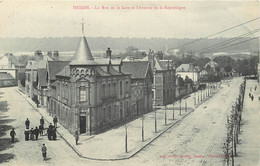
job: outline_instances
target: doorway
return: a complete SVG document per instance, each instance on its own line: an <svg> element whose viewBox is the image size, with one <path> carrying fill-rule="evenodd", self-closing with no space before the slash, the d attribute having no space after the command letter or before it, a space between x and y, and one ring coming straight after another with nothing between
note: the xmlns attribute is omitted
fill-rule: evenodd
<svg viewBox="0 0 260 166"><path fill-rule="evenodd" d="M80 116L80 135L82 133L86 133L86 116Z"/></svg>

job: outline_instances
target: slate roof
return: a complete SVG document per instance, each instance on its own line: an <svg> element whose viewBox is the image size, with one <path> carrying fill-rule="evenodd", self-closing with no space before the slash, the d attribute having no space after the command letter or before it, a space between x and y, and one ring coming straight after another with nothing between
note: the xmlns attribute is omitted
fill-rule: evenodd
<svg viewBox="0 0 260 166"><path fill-rule="evenodd" d="M66 66L60 71L55 75L59 76L70 77L70 68L68 64L67 66Z"/></svg>
<svg viewBox="0 0 260 166"><path fill-rule="evenodd" d="M97 65L97 63L95 62L91 52L85 36L82 36L80 40L75 54L72 58L70 64L71 65Z"/></svg>
<svg viewBox="0 0 260 166"><path fill-rule="evenodd" d="M38 80L38 84L40 87L43 86L47 86L47 70L45 69L38 69L37 72L38 76L37 74Z"/></svg>
<svg viewBox="0 0 260 166"><path fill-rule="evenodd" d="M56 80L55 75L61 71L64 67L70 63L70 61L48 61L48 72L50 80L55 80L55 78Z"/></svg>
<svg viewBox="0 0 260 166"><path fill-rule="evenodd" d="M94 61L99 65L108 65L109 63L109 58L95 58ZM120 65L122 61L121 59L111 59L111 64L114 65Z"/></svg>
<svg viewBox="0 0 260 166"><path fill-rule="evenodd" d="M148 68L149 62L147 61L128 61L130 62L126 61L128 62L123 62L122 66L121 67L121 71L126 74L131 74L131 78L134 79L141 79L145 78Z"/></svg>
<svg viewBox="0 0 260 166"><path fill-rule="evenodd" d="M10 73L4 72L0 72L0 80L7 80L14 79L14 78Z"/></svg>

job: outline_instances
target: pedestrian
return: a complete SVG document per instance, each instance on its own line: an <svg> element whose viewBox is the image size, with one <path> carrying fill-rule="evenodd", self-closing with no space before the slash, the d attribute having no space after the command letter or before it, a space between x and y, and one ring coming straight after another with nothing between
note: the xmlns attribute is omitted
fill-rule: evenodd
<svg viewBox="0 0 260 166"><path fill-rule="evenodd" d="M37 141L38 139L39 131L40 130L36 127L34 131L36 139Z"/></svg>
<svg viewBox="0 0 260 166"><path fill-rule="evenodd" d="M47 150L47 148L44 143L42 147L42 152L43 160L46 160Z"/></svg>
<svg viewBox="0 0 260 166"><path fill-rule="evenodd" d="M12 143L14 143L14 138L16 134L14 130L14 127L10 132L11 140L12 138Z"/></svg>
<svg viewBox="0 0 260 166"><path fill-rule="evenodd" d="M251 100L253 101L254 100L254 96L252 94Z"/></svg>
<svg viewBox="0 0 260 166"><path fill-rule="evenodd" d="M36 102L35 100L37 107L38 109L39 107L39 105L40 103L36 97Z"/></svg>
<svg viewBox="0 0 260 166"><path fill-rule="evenodd" d="M34 132L33 128L31 128L30 133L30 140L34 140Z"/></svg>
<svg viewBox="0 0 260 166"><path fill-rule="evenodd" d="M42 116L40 120L40 125L42 125L43 130L44 128L44 118Z"/></svg>
<svg viewBox="0 0 260 166"><path fill-rule="evenodd" d="M57 127L57 123L58 121L56 115L53 120L53 122L56 129Z"/></svg>
<svg viewBox="0 0 260 166"><path fill-rule="evenodd" d="M256 85L255 88L255 92L257 88L257 87Z"/></svg>
<svg viewBox="0 0 260 166"><path fill-rule="evenodd" d="M26 128L24 133L25 135L25 141L28 141L29 139L29 128Z"/></svg>
<svg viewBox="0 0 260 166"><path fill-rule="evenodd" d="M43 136L43 129L41 124L39 127L39 129L40 135Z"/></svg>
<svg viewBox="0 0 260 166"><path fill-rule="evenodd" d="M78 145L79 135L77 130L75 133L75 137L76 145Z"/></svg>
<svg viewBox="0 0 260 166"><path fill-rule="evenodd" d="M28 118L27 119L25 122L26 129L27 128L29 128L30 122Z"/></svg>
<svg viewBox="0 0 260 166"><path fill-rule="evenodd" d="M249 91L249 96L251 99L251 93Z"/></svg>

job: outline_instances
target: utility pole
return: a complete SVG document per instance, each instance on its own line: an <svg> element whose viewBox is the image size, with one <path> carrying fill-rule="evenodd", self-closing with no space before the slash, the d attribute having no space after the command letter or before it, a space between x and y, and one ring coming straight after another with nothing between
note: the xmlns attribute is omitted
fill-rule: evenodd
<svg viewBox="0 0 260 166"><path fill-rule="evenodd" d="M167 111L166 113L167 106L165 104L165 125L167 125Z"/></svg>
<svg viewBox="0 0 260 166"><path fill-rule="evenodd" d="M144 114L142 117L142 142L144 142Z"/></svg>
<svg viewBox="0 0 260 166"><path fill-rule="evenodd" d="M127 126L125 122L125 152L127 153L128 152L127 147Z"/></svg>
<svg viewBox="0 0 260 166"><path fill-rule="evenodd" d="M173 103L173 120L174 118L174 101Z"/></svg>
<svg viewBox="0 0 260 166"><path fill-rule="evenodd" d="M185 98L185 111L187 111L187 103Z"/></svg>
<svg viewBox="0 0 260 166"><path fill-rule="evenodd" d="M203 100L202 89L201 90L201 102Z"/></svg>
<svg viewBox="0 0 260 166"><path fill-rule="evenodd" d="M155 133L157 133L157 121L156 112L156 108L155 110Z"/></svg>
<svg viewBox="0 0 260 166"><path fill-rule="evenodd" d="M181 115L181 98L180 101L180 110L179 115Z"/></svg>

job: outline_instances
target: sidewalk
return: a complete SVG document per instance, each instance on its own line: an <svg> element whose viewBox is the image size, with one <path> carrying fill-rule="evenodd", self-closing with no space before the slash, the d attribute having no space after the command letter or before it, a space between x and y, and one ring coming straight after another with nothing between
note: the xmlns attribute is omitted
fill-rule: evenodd
<svg viewBox="0 0 260 166"><path fill-rule="evenodd" d="M244 109L242 115L242 120L241 133L239 136L239 143L237 149L238 155L239 156L235 158L235 165L239 165L244 166L242 165L253 166L260 165L260 126L259 128L260 122L260 100L258 100L258 96L260 96L260 84L259 86L256 80L247 80L246 85L245 97L244 102ZM254 96L254 100L252 101L249 97L250 88L252 89L251 94L255 95ZM257 90L254 89L257 84Z"/></svg>
<svg viewBox="0 0 260 166"><path fill-rule="evenodd" d="M155 113L153 112L149 113L145 115L144 124L144 142L142 142L142 119L140 118L126 124L127 128L127 147L128 153L125 152L125 125L110 130L100 134L91 136L85 135L80 135L79 145L75 146L75 140L74 136L70 133L62 126L58 122L58 127L57 131L60 137L64 139L67 144L79 155L84 158L95 160L119 160L126 159L130 158L139 152L173 126L178 123L184 118L192 112L201 104L211 97L207 97L204 101L199 103L198 105L194 106L193 94L189 94L191 96L186 99L187 105L187 110L185 110L185 100L183 99L181 103L182 107L181 116L180 113L180 101L175 102L174 107L174 120L173 117L173 104L170 104L166 107L167 123L165 126L165 107L161 107L160 109L156 111L157 121L157 134L154 130L155 126ZM31 99L21 92L17 90L21 95L25 97L30 104L37 112L43 116L48 123L52 123L53 118L46 112L46 108L37 108L35 103ZM201 92L197 92L196 96L200 95L201 97ZM211 96L215 94L213 92Z"/></svg>

